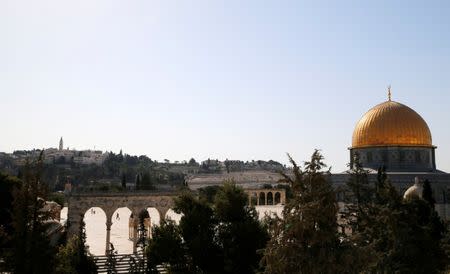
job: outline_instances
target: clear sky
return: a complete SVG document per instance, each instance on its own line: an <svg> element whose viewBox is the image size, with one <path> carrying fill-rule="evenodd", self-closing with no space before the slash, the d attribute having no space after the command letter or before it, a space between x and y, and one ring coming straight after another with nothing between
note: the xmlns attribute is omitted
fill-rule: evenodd
<svg viewBox="0 0 450 274"><path fill-rule="evenodd" d="M132 154L145 154L154 159L187 160L191 157L200 160L208 158L250 160L254 159L286 161L286 152L291 153L299 162L305 160L315 148L320 148L335 172L343 171L348 161L352 132L356 122L369 108L387 99L386 86L392 84L393 99L414 108L429 124L437 150L437 167L450 172L450 1L289 1L233 0L219 1L81 0L73 1L51 0L2 0L0 4L0 151L12 152L17 149L57 147L60 136L64 136L65 146L79 149L94 148Z"/></svg>

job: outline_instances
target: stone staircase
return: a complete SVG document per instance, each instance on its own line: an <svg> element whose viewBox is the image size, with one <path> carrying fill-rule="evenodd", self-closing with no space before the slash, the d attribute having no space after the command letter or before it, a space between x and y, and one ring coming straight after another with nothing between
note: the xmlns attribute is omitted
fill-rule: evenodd
<svg viewBox="0 0 450 274"><path fill-rule="evenodd" d="M115 266L110 273L115 273L119 274L126 273L145 273L147 262L146 257L140 252L136 254L115 254ZM98 268L98 273L108 273L109 265L108 261L108 257L104 255L105 256L95 256L95 261ZM168 273L163 266L158 266L158 272L162 274Z"/></svg>

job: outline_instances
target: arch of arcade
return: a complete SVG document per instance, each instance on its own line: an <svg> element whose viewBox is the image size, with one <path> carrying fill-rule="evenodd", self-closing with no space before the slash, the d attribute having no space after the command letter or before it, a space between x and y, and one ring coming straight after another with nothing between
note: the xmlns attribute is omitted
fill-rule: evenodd
<svg viewBox="0 0 450 274"><path fill-rule="evenodd" d="M141 211L150 208L155 208L158 212L160 216L160 220L164 219L169 209L173 207L173 199L177 194L173 192L168 193L154 192L143 193L135 192L131 192L127 193L79 193L71 194L68 198L68 215L67 219L68 223L68 237L71 237L77 234L86 211L93 207L99 207L105 212L106 218L106 233L105 252L108 253L110 246L110 237L112 222L112 218L115 211L120 208L125 207L129 209L134 216L138 216ZM133 237L133 252L137 252L137 237Z"/></svg>
<svg viewBox="0 0 450 274"><path fill-rule="evenodd" d="M257 206L261 206L280 205L278 204L285 205L286 203L286 190L284 189L245 189L244 191L247 193L248 197L248 204L250 205Z"/></svg>

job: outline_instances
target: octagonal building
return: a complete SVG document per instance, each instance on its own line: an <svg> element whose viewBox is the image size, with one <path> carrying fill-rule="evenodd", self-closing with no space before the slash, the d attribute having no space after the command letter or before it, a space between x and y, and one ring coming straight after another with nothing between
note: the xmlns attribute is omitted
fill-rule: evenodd
<svg viewBox="0 0 450 274"><path fill-rule="evenodd" d="M370 109L358 122L353 132L351 152L351 159L355 158L356 152L359 156L359 160L363 167L377 169L381 166L385 166L387 171L392 172L432 172L436 171L435 152L436 147L432 143L432 136L429 128L426 122L417 112L405 105L394 101L389 100ZM352 159L351 164L353 166Z"/></svg>
<svg viewBox="0 0 450 274"><path fill-rule="evenodd" d="M350 155L350 168L354 169L356 156L361 166L369 172L369 179L373 184L377 179L377 170L381 167L385 167L388 178L398 191L402 194L417 181L422 182L429 179L436 202L436 209L440 216L450 221L450 174L438 169L435 157L436 147L433 143L431 131L426 122L417 112L405 105L391 100L391 94L389 89L388 100L373 107L362 116L356 124L351 140ZM344 202L346 183L349 179L349 171L332 174L332 180L340 202Z"/></svg>

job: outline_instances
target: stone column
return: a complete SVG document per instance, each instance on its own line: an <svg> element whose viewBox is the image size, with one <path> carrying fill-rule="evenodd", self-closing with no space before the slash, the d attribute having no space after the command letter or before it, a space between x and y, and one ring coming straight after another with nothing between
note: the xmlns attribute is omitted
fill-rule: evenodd
<svg viewBox="0 0 450 274"><path fill-rule="evenodd" d="M268 198L267 200L268 196L268 194L269 193L265 192L265 204L267 207L268 203Z"/></svg>
<svg viewBox="0 0 450 274"><path fill-rule="evenodd" d="M79 208L70 204L69 205L68 209L67 224L68 228L67 233L67 238L69 239L78 234L81 224L83 220L84 214L83 208Z"/></svg>
<svg viewBox="0 0 450 274"><path fill-rule="evenodd" d="M108 254L110 250L110 232L112 224L111 218L112 217L108 215L107 217L106 224L106 242L105 255L109 255Z"/></svg>
<svg viewBox="0 0 450 274"><path fill-rule="evenodd" d="M158 207L156 208L160 216L160 225L161 223L165 218L165 214L166 215L169 209L170 208L162 207Z"/></svg>

